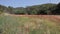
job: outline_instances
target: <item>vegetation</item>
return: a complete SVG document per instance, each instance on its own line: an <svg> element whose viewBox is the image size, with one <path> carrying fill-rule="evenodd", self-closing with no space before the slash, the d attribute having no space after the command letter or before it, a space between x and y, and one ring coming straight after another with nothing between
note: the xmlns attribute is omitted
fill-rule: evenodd
<svg viewBox="0 0 60 34"><path fill-rule="evenodd" d="M39 18L36 16L35 17L37 17L37 18L35 18L31 16L31 18L26 16L24 18L23 16L19 17L18 16L11 16L9 15L9 16L6 16L4 15L4 16L1 15L0 17L0 34L60 34L60 25L59 25L60 23L58 23L52 20L49 20L47 18L45 19L43 17L41 18L40 16ZM54 18L54 17L53 17ZM51 18L50 19L51 19ZM54 20L55 20L55 19Z"/></svg>
<svg viewBox="0 0 60 34"><path fill-rule="evenodd" d="M21 7L17 7L15 8L10 6L6 7L7 6L0 5L0 13L2 9L3 13L4 12L12 14L21 14L34 15L60 15L60 3L56 4L49 3L47 4L37 5L31 6L25 7L27 8Z"/></svg>
<svg viewBox="0 0 60 34"><path fill-rule="evenodd" d="M17 7L17 8L14 8L14 7L8 6L7 8L6 6L0 5L0 34L60 34L60 18L58 17L57 19L56 16L55 17L53 15L57 15L57 16L60 15L60 3L57 4L51 4L51 3L48 3L48 4L42 4L42 5L27 6L29 7L23 8L23 7ZM51 16L43 16L43 15L51 15ZM17 15L11 15L11 14L17 14ZM25 16L19 16L21 14ZM36 15L40 15L40 16L36 16ZM5 13L7 13L6 15ZM31 15L33 15L32 17ZM26 14L28 14L26 15ZM2 14L3 13L3 14ZM28 16L29 15L29 16ZM35 15L35 16L34 15ZM52 18L53 17L53 18Z"/></svg>

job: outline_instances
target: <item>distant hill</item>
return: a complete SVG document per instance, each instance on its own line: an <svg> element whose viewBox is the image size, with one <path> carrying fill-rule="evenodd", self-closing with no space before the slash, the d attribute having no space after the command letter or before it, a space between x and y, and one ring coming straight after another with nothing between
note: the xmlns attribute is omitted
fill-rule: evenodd
<svg viewBox="0 0 60 34"><path fill-rule="evenodd" d="M59 11L60 8L58 8L60 4L60 3L56 4L49 3L45 4L37 5L29 6L25 7L27 8L21 7L17 7L15 8L10 6L6 7L7 6L0 5L0 12L4 13L3 12L5 13L6 11L6 13L15 14L22 14L35 15L60 15L60 11L59 13L60 9Z"/></svg>

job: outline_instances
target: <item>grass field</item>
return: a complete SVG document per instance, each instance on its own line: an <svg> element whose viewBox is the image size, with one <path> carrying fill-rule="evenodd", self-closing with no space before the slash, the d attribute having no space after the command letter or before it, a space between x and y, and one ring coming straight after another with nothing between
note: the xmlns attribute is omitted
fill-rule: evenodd
<svg viewBox="0 0 60 34"><path fill-rule="evenodd" d="M56 16L52 15L1 15L0 18L0 34L60 34L60 16L58 14L57 16L55 15Z"/></svg>

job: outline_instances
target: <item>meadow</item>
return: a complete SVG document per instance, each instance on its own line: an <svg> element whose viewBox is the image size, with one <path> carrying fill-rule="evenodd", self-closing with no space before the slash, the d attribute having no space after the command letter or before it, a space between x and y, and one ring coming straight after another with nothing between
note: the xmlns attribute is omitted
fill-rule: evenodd
<svg viewBox="0 0 60 34"><path fill-rule="evenodd" d="M55 15L0 15L0 34L60 34L60 17L59 19L60 16L55 16L57 15L53 16Z"/></svg>

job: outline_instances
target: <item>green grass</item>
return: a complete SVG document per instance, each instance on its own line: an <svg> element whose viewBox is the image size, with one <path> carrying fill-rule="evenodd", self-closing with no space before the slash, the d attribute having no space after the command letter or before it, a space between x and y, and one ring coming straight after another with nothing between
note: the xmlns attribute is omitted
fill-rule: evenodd
<svg viewBox="0 0 60 34"><path fill-rule="evenodd" d="M56 22L53 22L46 19L34 18L25 17L21 17L9 16L0 16L0 34L60 34L60 25L56 24Z"/></svg>

